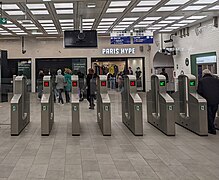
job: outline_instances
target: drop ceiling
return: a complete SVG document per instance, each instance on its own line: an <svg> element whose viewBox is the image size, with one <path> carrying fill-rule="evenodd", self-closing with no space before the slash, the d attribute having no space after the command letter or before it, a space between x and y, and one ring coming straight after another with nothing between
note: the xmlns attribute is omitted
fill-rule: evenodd
<svg viewBox="0 0 219 180"><path fill-rule="evenodd" d="M8 18L8 23L0 26L0 36L62 36L64 30L79 29L82 20L82 26L84 30L89 30L93 29L97 30L99 34L107 34L113 31L127 31L131 30L135 31L148 30L156 32L171 32L200 23L213 18L215 16L219 16L219 0L125 0L121 1L109 0L47 0L26 0L21 1L19 0L2 0L2 17Z"/></svg>

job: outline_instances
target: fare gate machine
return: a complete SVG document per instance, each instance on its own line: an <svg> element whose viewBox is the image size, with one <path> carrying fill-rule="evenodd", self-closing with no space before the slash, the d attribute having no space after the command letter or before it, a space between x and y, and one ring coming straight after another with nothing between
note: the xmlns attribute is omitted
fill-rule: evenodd
<svg viewBox="0 0 219 180"><path fill-rule="evenodd" d="M75 135L80 135L80 112L79 101L79 97L78 93L79 85L78 76L74 75L71 77L72 83L72 89L71 100L72 116L72 133L73 137Z"/></svg>
<svg viewBox="0 0 219 180"><path fill-rule="evenodd" d="M219 130L219 108L218 106L218 110L216 114L215 121L215 128ZM215 74L214 76L219 79L219 74Z"/></svg>
<svg viewBox="0 0 219 180"><path fill-rule="evenodd" d="M121 94L122 96L122 120L125 125L131 130L134 135L137 135L142 136L143 134L143 120L142 105L142 101L140 97L137 92L136 79L137 78L133 75L128 75L124 77L124 89Z"/></svg>
<svg viewBox="0 0 219 180"><path fill-rule="evenodd" d="M13 91L13 96L10 103L11 105L11 135L13 136L19 135L20 133L26 126L30 121L30 98L29 94L27 90L27 84L26 77L22 76L16 76L18 77L14 77L14 82L13 87L14 93Z"/></svg>
<svg viewBox="0 0 219 180"><path fill-rule="evenodd" d="M109 96L107 92L107 76L105 75L99 75L97 83L97 121L104 136L105 135L110 136L111 134L111 111L110 100Z"/></svg>
<svg viewBox="0 0 219 180"><path fill-rule="evenodd" d="M41 100L41 134L42 136L47 135L49 135L53 125L54 121L54 97L53 93L52 86L51 76L44 76L43 81L43 94Z"/></svg>
<svg viewBox="0 0 219 180"><path fill-rule="evenodd" d="M167 92L166 79L166 77L162 75L152 75L151 78L151 89L147 94L147 112L148 122L154 126L159 129L164 133L169 136L173 136L175 135L175 131L174 106L174 101Z"/></svg>
<svg viewBox="0 0 219 180"><path fill-rule="evenodd" d="M193 75L181 75L179 76L178 77L178 85L179 89L172 95L174 99L175 103L175 117L176 123L184 127L201 136L205 136L208 135L208 131L207 112L207 101L196 92L197 88L197 84L196 77Z"/></svg>

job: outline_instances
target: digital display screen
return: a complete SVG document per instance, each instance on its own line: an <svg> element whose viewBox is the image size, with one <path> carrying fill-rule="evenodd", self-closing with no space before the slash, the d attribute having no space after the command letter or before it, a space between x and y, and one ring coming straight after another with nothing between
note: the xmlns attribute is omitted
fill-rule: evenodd
<svg viewBox="0 0 219 180"><path fill-rule="evenodd" d="M130 86L135 86L135 81L130 81Z"/></svg>
<svg viewBox="0 0 219 180"><path fill-rule="evenodd" d="M49 82L47 81L44 82L44 87L49 87Z"/></svg>
<svg viewBox="0 0 219 180"><path fill-rule="evenodd" d="M160 86L165 86L166 84L166 82L164 81L160 81Z"/></svg>
<svg viewBox="0 0 219 180"><path fill-rule="evenodd" d="M72 81L72 85L73 87L77 87L77 81Z"/></svg>
<svg viewBox="0 0 219 180"><path fill-rule="evenodd" d="M106 81L101 81L101 86L106 86Z"/></svg>
<svg viewBox="0 0 219 180"><path fill-rule="evenodd" d="M190 86L195 86L195 81L190 81Z"/></svg>

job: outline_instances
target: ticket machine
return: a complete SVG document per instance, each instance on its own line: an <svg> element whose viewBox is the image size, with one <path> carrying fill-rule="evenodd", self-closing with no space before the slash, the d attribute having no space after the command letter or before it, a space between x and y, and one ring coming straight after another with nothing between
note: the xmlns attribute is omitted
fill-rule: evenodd
<svg viewBox="0 0 219 180"><path fill-rule="evenodd" d="M26 126L27 126L30 121L30 98L29 94L27 90L27 81L26 77L22 76L14 76L13 82L13 96L10 103L11 107L10 106L11 116L11 135L14 136L19 135Z"/></svg>
<svg viewBox="0 0 219 180"><path fill-rule="evenodd" d="M151 78L151 89L147 94L147 114L148 122L160 130L167 135L172 136L176 135L175 134L175 130L174 107L174 101L167 92L167 88L166 77L162 75L152 75Z"/></svg>
<svg viewBox="0 0 219 180"><path fill-rule="evenodd" d="M174 99L175 103L175 117L176 123L197 134L201 136L205 136L208 135L208 131L207 110L207 104L206 100L197 93L197 84L196 77L193 75L181 75L179 76L178 77L178 91L177 91L172 95Z"/></svg>
<svg viewBox="0 0 219 180"><path fill-rule="evenodd" d="M133 75L128 75L124 77L124 88L121 93L122 97L122 120L125 125L129 128L134 135L137 135L142 136L143 134L143 120L142 105L142 101L137 91L136 77Z"/></svg>
<svg viewBox="0 0 219 180"><path fill-rule="evenodd" d="M53 93L52 86L51 76L44 76L43 81L43 94L41 100L41 135L45 136L46 134L47 136L49 135L53 125L54 121L54 97Z"/></svg>
<svg viewBox="0 0 219 180"><path fill-rule="evenodd" d="M110 136L111 134L111 104L109 96L107 90L107 76L105 75L99 75L98 79L97 80L97 121L103 134L103 135L107 135Z"/></svg>
<svg viewBox="0 0 219 180"><path fill-rule="evenodd" d="M75 136L80 135L80 114L79 97L79 84L78 77L77 75L73 75L71 78L72 83L72 87L71 102L72 121L72 135Z"/></svg>

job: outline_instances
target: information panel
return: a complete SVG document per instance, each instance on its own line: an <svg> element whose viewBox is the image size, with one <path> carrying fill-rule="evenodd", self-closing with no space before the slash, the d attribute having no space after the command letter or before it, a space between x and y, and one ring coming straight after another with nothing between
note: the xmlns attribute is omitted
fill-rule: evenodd
<svg viewBox="0 0 219 180"><path fill-rule="evenodd" d="M111 39L111 44L131 44L131 37L129 36L112 36Z"/></svg>
<svg viewBox="0 0 219 180"><path fill-rule="evenodd" d="M153 36L133 36L133 44L153 44Z"/></svg>

